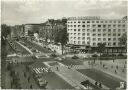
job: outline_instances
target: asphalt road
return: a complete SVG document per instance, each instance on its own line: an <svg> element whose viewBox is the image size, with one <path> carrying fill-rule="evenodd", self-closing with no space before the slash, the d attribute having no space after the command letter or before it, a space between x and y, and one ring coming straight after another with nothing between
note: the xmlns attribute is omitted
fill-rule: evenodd
<svg viewBox="0 0 128 90"><path fill-rule="evenodd" d="M67 58L61 61L60 62L66 65L82 65L84 63L78 59L75 59Z"/></svg>
<svg viewBox="0 0 128 90"><path fill-rule="evenodd" d="M30 54L27 50L15 42L14 41L15 48L13 48L17 51L21 52L23 54Z"/></svg>
<svg viewBox="0 0 128 90"><path fill-rule="evenodd" d="M24 41L27 45L31 46L36 49L42 52L47 53L51 53L53 51L51 51L46 48L44 48L36 44L26 40Z"/></svg>
<svg viewBox="0 0 128 90"><path fill-rule="evenodd" d="M48 83L48 89L72 89L74 88L70 85L56 74L53 72L47 72L49 73L46 72L43 76L43 77ZM46 68L46 66L40 61L38 61L29 66L32 68L39 68L43 67Z"/></svg>
<svg viewBox="0 0 128 90"><path fill-rule="evenodd" d="M48 73L43 77L47 80L45 81L48 81L48 86L52 88L49 89L74 89L74 88L61 78L53 72L49 73Z"/></svg>
<svg viewBox="0 0 128 90"><path fill-rule="evenodd" d="M100 71L93 69L80 69L82 70L77 70L80 72L85 75L86 75L91 78L97 81L102 83L110 88L114 89L113 90L118 87L120 86L120 82L123 80L120 80L114 77Z"/></svg>

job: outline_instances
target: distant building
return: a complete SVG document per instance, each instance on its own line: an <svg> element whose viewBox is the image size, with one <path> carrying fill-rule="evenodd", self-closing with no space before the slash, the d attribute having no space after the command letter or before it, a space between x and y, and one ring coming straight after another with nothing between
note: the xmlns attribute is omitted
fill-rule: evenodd
<svg viewBox="0 0 128 90"><path fill-rule="evenodd" d="M65 18L62 19L55 20L53 19L49 19L49 20L42 24L42 27L39 32L39 36L45 39L45 41L55 42L54 41L57 34L57 32L58 32L66 27L66 25L67 19ZM65 30L66 30L66 29L65 28Z"/></svg>
<svg viewBox="0 0 128 90"><path fill-rule="evenodd" d="M33 33L38 33L40 28L41 28L41 24L25 24L24 27L25 32L25 36L33 36L35 34Z"/></svg>
<svg viewBox="0 0 128 90"><path fill-rule="evenodd" d="M17 36L17 38L25 36L24 35L24 25L14 25L16 26L12 26L11 29L11 38L16 38Z"/></svg>
<svg viewBox="0 0 128 90"><path fill-rule="evenodd" d="M106 43L106 47L109 47L106 50L106 52L123 52L117 47L121 47L119 45L119 38L125 33L127 33L127 22L126 18L120 19L103 19L100 17L94 17L88 16L90 17L71 17L67 19L67 31L69 35L69 42L68 42L69 44L80 45L88 46L88 45L95 48L95 46L96 48L98 43ZM125 52L127 51L122 51Z"/></svg>

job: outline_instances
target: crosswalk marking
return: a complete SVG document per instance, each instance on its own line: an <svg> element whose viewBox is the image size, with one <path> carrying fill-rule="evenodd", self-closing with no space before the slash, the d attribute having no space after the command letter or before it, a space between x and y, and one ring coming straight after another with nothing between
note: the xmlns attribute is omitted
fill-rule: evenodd
<svg viewBox="0 0 128 90"><path fill-rule="evenodd" d="M19 55L22 57L26 57L33 56L32 54L27 54L23 55Z"/></svg>
<svg viewBox="0 0 128 90"><path fill-rule="evenodd" d="M70 65L67 67L74 69L85 69L88 68L84 65Z"/></svg>
<svg viewBox="0 0 128 90"><path fill-rule="evenodd" d="M38 68L33 68L33 69L37 74L41 73L48 72L48 68L45 68L42 67Z"/></svg>
<svg viewBox="0 0 128 90"><path fill-rule="evenodd" d="M41 67L39 68L33 68L33 69L37 74L41 73L48 72L49 69L48 68ZM67 66L67 67L71 67L71 69L86 69L87 67L83 65L72 65L72 68L71 66ZM50 68L50 70L54 72L55 70L56 72L57 68L56 66L54 66ZM59 68L63 69L64 66L58 66L58 69L61 69ZM63 68L61 68L61 67L62 67Z"/></svg>

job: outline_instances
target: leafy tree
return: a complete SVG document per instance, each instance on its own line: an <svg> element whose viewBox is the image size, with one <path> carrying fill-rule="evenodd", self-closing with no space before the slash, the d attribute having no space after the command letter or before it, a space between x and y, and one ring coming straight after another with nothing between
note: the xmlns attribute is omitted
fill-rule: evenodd
<svg viewBox="0 0 128 90"><path fill-rule="evenodd" d="M7 54L7 47L6 49L7 45L6 39L8 35L9 35L11 31L10 27L5 24L2 24L1 27L1 68L2 66L1 71L1 87L4 88L5 86L5 74L6 66L5 68L6 64L6 61L5 61Z"/></svg>
<svg viewBox="0 0 128 90"><path fill-rule="evenodd" d="M103 53L105 49L105 45L107 44L104 43L98 43L97 51L100 53L100 57L102 52Z"/></svg>
<svg viewBox="0 0 128 90"><path fill-rule="evenodd" d="M66 45L68 40L68 35L66 29L67 28L64 28L58 32L55 38L55 42L57 43L61 43L62 51L62 55L63 53L64 45Z"/></svg>
<svg viewBox="0 0 128 90"><path fill-rule="evenodd" d="M126 47L124 48L127 49L127 35L128 34L124 33L119 40L120 46Z"/></svg>
<svg viewBox="0 0 128 90"><path fill-rule="evenodd" d="M10 26L5 25L7 24L2 24L1 27L1 36L4 36L6 39L7 35L9 35L11 31Z"/></svg>

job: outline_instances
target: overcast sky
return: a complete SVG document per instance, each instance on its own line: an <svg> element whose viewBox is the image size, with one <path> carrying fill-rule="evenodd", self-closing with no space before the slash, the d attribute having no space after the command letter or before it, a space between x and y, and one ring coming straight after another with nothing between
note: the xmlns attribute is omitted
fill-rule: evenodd
<svg viewBox="0 0 128 90"><path fill-rule="evenodd" d="M49 18L58 18L76 16L98 16L110 18L122 18L122 17L127 15L127 1L117 0L2 0L2 23L8 24L11 25L21 24L32 23L42 23Z"/></svg>

